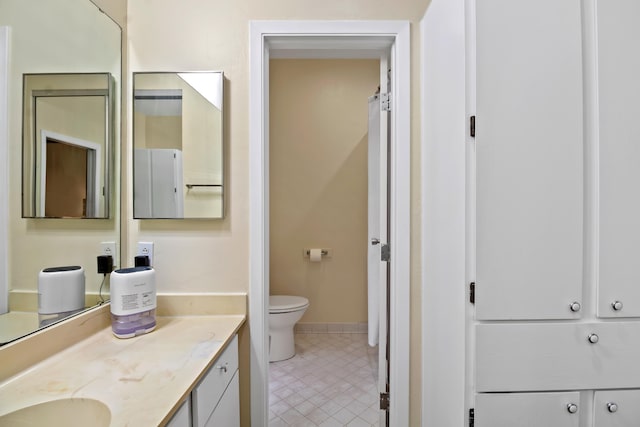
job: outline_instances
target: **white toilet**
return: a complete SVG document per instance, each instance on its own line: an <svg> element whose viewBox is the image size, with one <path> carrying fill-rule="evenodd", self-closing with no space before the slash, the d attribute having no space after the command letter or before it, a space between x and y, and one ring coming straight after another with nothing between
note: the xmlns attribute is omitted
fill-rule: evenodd
<svg viewBox="0 0 640 427"><path fill-rule="evenodd" d="M270 337L269 358L270 362L285 360L295 356L294 331L294 325L298 322L305 312L309 305L308 299L299 296L273 295L269 297L269 333Z"/></svg>

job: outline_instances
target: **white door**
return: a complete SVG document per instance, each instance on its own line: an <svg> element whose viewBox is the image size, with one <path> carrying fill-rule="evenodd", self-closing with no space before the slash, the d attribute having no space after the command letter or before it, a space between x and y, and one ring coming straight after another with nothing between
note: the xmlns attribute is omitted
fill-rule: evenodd
<svg viewBox="0 0 640 427"><path fill-rule="evenodd" d="M388 95L389 85L387 80L388 72L388 60L381 59L381 80L380 93L369 98L368 161L368 236L369 240L368 259L368 303L369 345L373 346L378 345L378 390L381 395L389 395L389 299L389 274L388 262L383 260L384 254L390 240L388 222L388 138L389 126ZM381 405L380 426L388 426L388 410Z"/></svg>
<svg viewBox="0 0 640 427"><path fill-rule="evenodd" d="M598 137L599 183L599 269L597 314L601 317L640 317L640 287L637 283L637 261L640 256L640 228L637 221L640 216L640 200L636 197L640 173L640 145L637 140L636 124L640 113L640 80L637 75L640 64L640 55L636 45L640 35L637 19L640 14L640 2L634 0L598 1L596 11L597 40L598 96L599 133Z"/></svg>
<svg viewBox="0 0 640 427"><path fill-rule="evenodd" d="M582 304L583 244L583 129L581 5L579 0L564 1L546 0L531 2L504 0L483 0L476 3L477 46L476 95L476 191L477 227L476 318L484 320L542 319L571 319L581 316L577 304Z"/></svg>

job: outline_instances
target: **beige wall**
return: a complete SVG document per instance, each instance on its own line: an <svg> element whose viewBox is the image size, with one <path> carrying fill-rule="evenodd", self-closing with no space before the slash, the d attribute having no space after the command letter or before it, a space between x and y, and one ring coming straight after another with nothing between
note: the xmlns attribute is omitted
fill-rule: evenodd
<svg viewBox="0 0 640 427"><path fill-rule="evenodd" d="M378 60L282 60L270 60L270 293L276 294L301 295L311 301L301 323L367 322L367 163L368 97L374 94L380 82ZM314 264L303 256L303 248L331 248L332 256Z"/></svg>
<svg viewBox="0 0 640 427"><path fill-rule="evenodd" d="M419 45L419 24L430 0L399 0L392 3L381 0L327 0L320 2L313 0L240 0L224 2L157 0L137 0L128 2L129 71L172 71L223 70L227 79L225 90L226 166L227 215L224 220L206 221L132 221L131 171L124 159L127 177L123 187L126 221L128 252L126 262L132 265L137 241L155 241L154 263L157 270L159 292L173 291L184 292L248 292L249 288L249 45L249 20L332 20L408 20L412 23L411 38L412 173L411 186L411 308L411 384L410 396L411 426L420 423L420 361L420 176ZM130 136L123 150L131 156ZM240 380L246 388L247 376ZM249 408L244 403L243 414Z"/></svg>

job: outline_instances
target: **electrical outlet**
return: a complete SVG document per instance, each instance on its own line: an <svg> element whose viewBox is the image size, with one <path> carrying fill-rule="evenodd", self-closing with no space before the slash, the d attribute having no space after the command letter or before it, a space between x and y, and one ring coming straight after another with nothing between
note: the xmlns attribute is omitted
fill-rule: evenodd
<svg viewBox="0 0 640 427"><path fill-rule="evenodd" d="M101 242L101 255L111 255L115 262L116 256L116 243L114 242Z"/></svg>
<svg viewBox="0 0 640 427"><path fill-rule="evenodd" d="M149 265L153 267L153 249L154 245L153 242L138 242L137 252L136 255L141 255L150 257L149 258Z"/></svg>

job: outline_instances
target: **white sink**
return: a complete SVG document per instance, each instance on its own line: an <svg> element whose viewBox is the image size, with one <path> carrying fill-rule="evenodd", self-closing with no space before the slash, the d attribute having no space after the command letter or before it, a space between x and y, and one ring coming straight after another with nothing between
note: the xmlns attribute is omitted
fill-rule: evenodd
<svg viewBox="0 0 640 427"><path fill-rule="evenodd" d="M82 426L105 427L109 426L111 418L111 413L108 407L103 403L97 400L80 398L70 398L44 402L19 409L7 414L0 416L0 426L22 427L33 426L65 427L76 426Z"/></svg>

